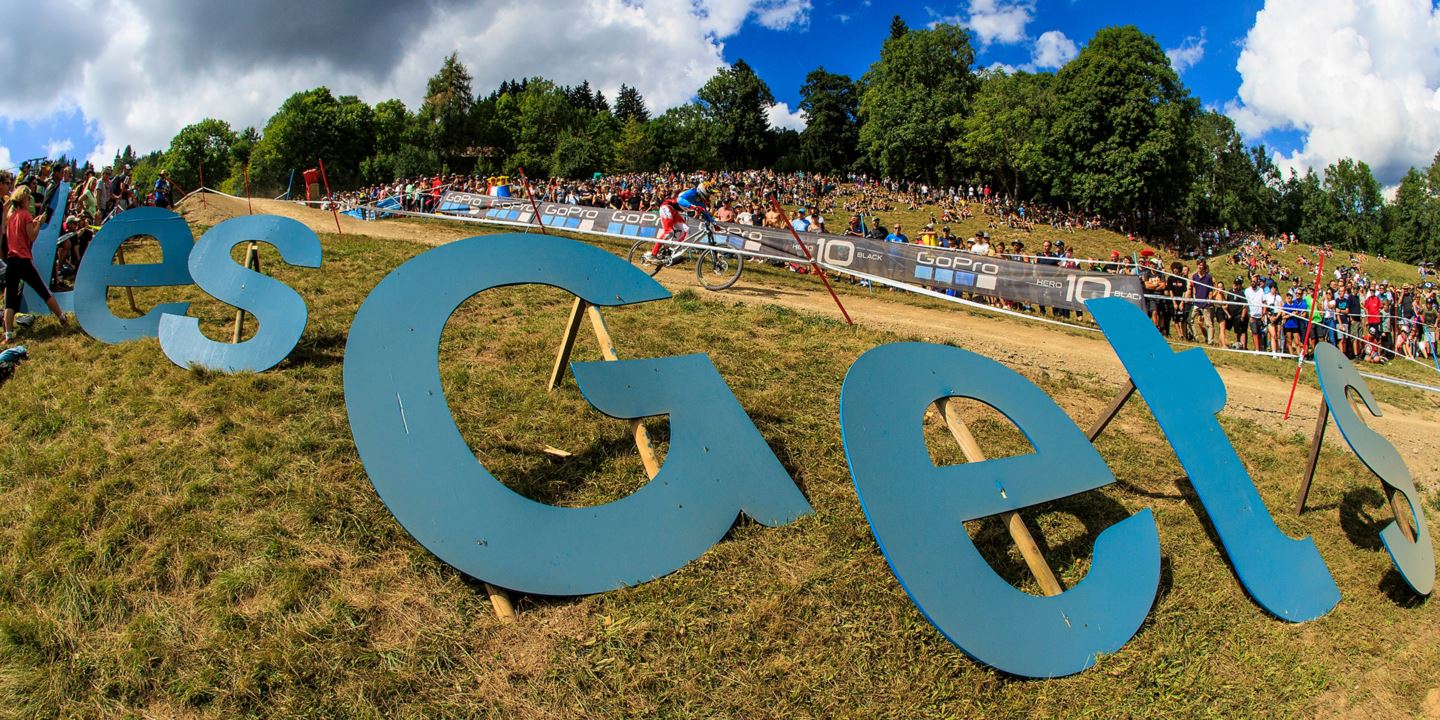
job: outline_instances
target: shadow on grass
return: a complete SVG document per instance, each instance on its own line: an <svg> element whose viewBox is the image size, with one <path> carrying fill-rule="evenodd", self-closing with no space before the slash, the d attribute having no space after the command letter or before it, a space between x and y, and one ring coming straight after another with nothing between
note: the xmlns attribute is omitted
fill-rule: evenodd
<svg viewBox="0 0 1440 720"><path fill-rule="evenodd" d="M1376 551L1383 549L1383 544L1379 536L1380 530L1394 520L1382 512L1380 517L1376 517L1376 511L1382 510L1387 504L1382 493L1374 487L1365 487L1348 491L1343 495L1339 505L1339 519L1342 530L1351 543L1362 549Z"/></svg>
<svg viewBox="0 0 1440 720"><path fill-rule="evenodd" d="M1422 607L1427 604L1428 596L1416 593L1395 568L1391 567L1387 571L1376 587L1381 593L1398 607L1406 609L1413 609Z"/></svg>
<svg viewBox="0 0 1440 720"><path fill-rule="evenodd" d="M288 361L293 365L317 368L329 367L342 363L347 336L344 332L327 331L319 333L307 332L288 357Z"/></svg>
<svg viewBox="0 0 1440 720"><path fill-rule="evenodd" d="M1095 543L1099 534L1133 515L1121 503L1099 491L1091 491L1053 501L1025 511L1027 522L1041 552L1058 575L1063 575L1066 568L1088 563L1093 556ZM972 536L981 555L1000 576L1016 587L1034 593L1034 581L1027 566L1015 548L1003 517L996 515L974 521ZM1052 543L1039 528L1033 518L1048 514L1071 515L1084 529L1059 543ZM1162 555L1160 580L1156 603L1169 594L1172 584L1169 559ZM1068 589L1080 580L1066 584Z"/></svg>

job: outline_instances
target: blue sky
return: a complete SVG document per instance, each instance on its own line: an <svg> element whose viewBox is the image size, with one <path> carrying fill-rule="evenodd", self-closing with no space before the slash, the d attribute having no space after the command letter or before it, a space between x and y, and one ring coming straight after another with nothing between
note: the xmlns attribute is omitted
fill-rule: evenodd
<svg viewBox="0 0 1440 720"><path fill-rule="evenodd" d="M971 28L980 65L1049 70L1061 65L1101 27L1131 23L1152 36L1183 65L1181 78L1205 106L1228 113L1250 142L1266 142L1284 167L1320 167L1346 156L1368 161L1385 184L1394 184L1409 165L1426 165L1440 146L1440 12L1431 0L1236 0L1214 3L1133 3L1114 0L966 0L904 5L856 0L432 0L410 5L378 0L318 0L298 6L288 0L253 0L247 9L182 0L53 0L36 8L37 19L24 27L0 21L0 66L33 65L33 37L70 37L74 51L47 69L0 85L0 166L58 152L99 159L130 143L140 152L163 147L180 127L212 114L241 127L261 124L288 94L321 84L372 102L398 96L413 108L443 55L455 49L475 74L477 90L486 91L504 78L542 75L566 84L585 79L612 94L621 81L639 87L655 110L686 101L719 64L744 57L770 85L779 103L772 116L779 125L804 122L794 111L805 74L818 65L859 78L876 59L896 8L912 28L943 20Z"/></svg>

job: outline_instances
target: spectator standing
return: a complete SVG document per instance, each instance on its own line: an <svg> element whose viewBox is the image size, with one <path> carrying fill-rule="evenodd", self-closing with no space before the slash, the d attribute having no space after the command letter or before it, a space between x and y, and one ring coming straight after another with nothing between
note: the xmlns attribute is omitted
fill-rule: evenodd
<svg viewBox="0 0 1440 720"><path fill-rule="evenodd" d="M1261 285L1261 279L1257 276L1252 276L1250 286L1244 290L1249 329L1249 334L1255 338L1255 350L1260 351L1265 350L1265 340L1268 334L1265 316L1267 307L1265 290Z"/></svg>
<svg viewBox="0 0 1440 720"><path fill-rule="evenodd" d="M903 232L901 223L896 223L893 232L892 232L884 238L888 242L901 243L908 243L909 239Z"/></svg>
<svg viewBox="0 0 1440 720"><path fill-rule="evenodd" d="M62 327L68 328L68 322L49 289L47 284L33 264L32 246L46 218L45 212L39 217L33 216L30 210L32 198L29 188L22 186L9 194L6 220L7 267L5 281L6 298L3 317L4 343L9 344L14 341L14 329L15 315L19 309L22 284L30 287L41 296Z"/></svg>
<svg viewBox="0 0 1440 720"><path fill-rule="evenodd" d="M1213 277L1210 273L1207 261L1203 259L1198 261L1195 273L1191 276L1187 296L1191 301L1193 308L1188 319L1197 327L1192 327L1192 333L1197 339L1203 337L1206 344L1214 344L1214 327L1216 313L1212 313L1211 298L1217 292Z"/></svg>

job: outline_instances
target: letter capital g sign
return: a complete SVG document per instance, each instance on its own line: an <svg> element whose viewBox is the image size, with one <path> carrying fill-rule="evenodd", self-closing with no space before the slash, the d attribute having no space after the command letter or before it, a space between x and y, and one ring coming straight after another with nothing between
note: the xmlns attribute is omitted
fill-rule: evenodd
<svg viewBox="0 0 1440 720"><path fill-rule="evenodd" d="M467 298L485 290L509 285L542 284L562 288L596 306L619 306L667 298L670 293L633 265L599 248L558 237L508 234L465 239L433 249L405 263L381 281L359 310L351 328L343 365L346 407L357 448L375 490L407 531L439 558L474 577L518 591L554 595L589 594L639 584L679 569L720 540L741 511L765 525L782 526L812 510L709 360L703 355L604 363L576 363L572 369L586 399L605 414L627 419L659 415L670 416L671 442L664 465L652 481L625 498L596 507L562 508L535 502L503 486L476 459L455 424L441 385L437 350L446 321Z"/></svg>

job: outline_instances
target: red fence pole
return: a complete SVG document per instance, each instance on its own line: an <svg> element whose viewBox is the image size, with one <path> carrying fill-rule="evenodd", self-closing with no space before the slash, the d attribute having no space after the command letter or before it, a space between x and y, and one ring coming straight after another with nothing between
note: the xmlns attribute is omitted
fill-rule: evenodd
<svg viewBox="0 0 1440 720"><path fill-rule="evenodd" d="M542 234L548 234L543 221L526 176L523 166L516 166L521 177L526 192L527 198L530 202L538 224Z"/></svg>
<svg viewBox="0 0 1440 720"><path fill-rule="evenodd" d="M200 187L197 191L200 193L202 206L207 205L204 193L205 184L203 176L203 159L198 162L199 181Z"/></svg>
<svg viewBox="0 0 1440 720"><path fill-rule="evenodd" d="M323 158L319 160L319 167L325 187L327 201L332 205L332 212L334 216L337 228L337 234L343 235L338 216L338 209L336 203L334 203L328 183L328 179L326 173Z"/></svg>
<svg viewBox="0 0 1440 720"><path fill-rule="evenodd" d="M1323 278L1324 260L1323 249L1318 258L1317 273L1315 287L1313 294L1313 305L1307 311L1305 340L1298 354L1297 366L1292 383L1292 387L1283 419L1288 420L1295 393L1298 386L1298 381L1303 367L1305 355L1313 332L1315 309L1321 305L1320 290Z"/></svg>
<svg viewBox="0 0 1440 720"><path fill-rule="evenodd" d="M801 239L798 233L791 224L787 215L779 203L777 198L771 197L772 205L790 231L794 239L800 247L813 268L818 272L827 290L839 308L847 323L853 325L853 321L833 289L824 270L813 257L805 244Z"/></svg>

